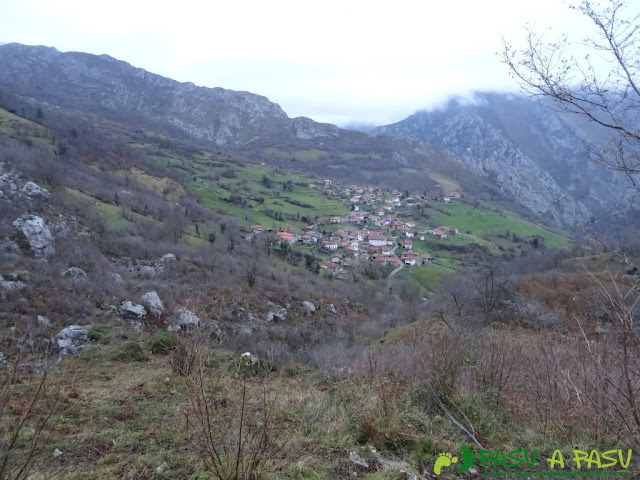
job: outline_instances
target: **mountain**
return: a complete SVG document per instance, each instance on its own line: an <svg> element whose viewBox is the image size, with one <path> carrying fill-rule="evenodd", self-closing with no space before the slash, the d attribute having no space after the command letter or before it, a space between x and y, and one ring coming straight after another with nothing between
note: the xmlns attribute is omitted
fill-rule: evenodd
<svg viewBox="0 0 640 480"><path fill-rule="evenodd" d="M251 140L258 136L271 134L288 123L289 119L280 106L259 95L216 88L198 87L191 83L181 83L134 67L129 64L106 55L99 56L76 52L61 53L54 48L38 46L34 47L14 43L0 46L0 82L17 89L20 93L58 105L93 111L117 111L120 115L130 113L161 119L195 137L211 141L218 145L238 145Z"/></svg>
<svg viewBox="0 0 640 480"><path fill-rule="evenodd" d="M275 166L282 166L320 175L397 187L428 189L436 187L426 169L442 163L449 155L438 148L416 152L413 143L387 138L374 139L365 133L342 129L334 125L319 123L305 117L289 118L280 106L259 95L217 88L198 87L190 83L182 83L153 74L106 55L93 55L76 52L60 52L53 47L27 46L13 43L0 46L0 86L28 101L45 102L53 107L106 116L116 121L142 126L146 122L154 122L153 127L163 124L199 140L212 143L215 147ZM406 186L407 177L414 185ZM401 169L411 169L411 176Z"/></svg>
<svg viewBox="0 0 640 480"><path fill-rule="evenodd" d="M503 193L515 199L531 211L555 223L568 224L620 209L628 201L626 190L614 187L618 180L611 171L588 160L586 141L590 136L576 119L560 115L549 107L522 96L494 93L478 93L473 102L453 100L443 107L429 111L419 111L401 122L373 129L375 134L415 140L442 146L452 153L465 168L498 186Z"/></svg>
<svg viewBox="0 0 640 480"><path fill-rule="evenodd" d="M620 211L617 203L624 200L617 190L610 187L611 173L586 162L583 140L587 134L565 118L524 98L497 94L479 94L475 104L452 102L442 109L418 113L396 124L376 128L371 132L351 130L317 122L305 117L289 118L279 105L260 95L217 88L200 87L159 76L106 55L66 52L43 46L27 46L13 43L0 46L0 86L5 92L16 95L22 102L84 115L92 115L150 131L164 128L198 141L201 145L272 166L352 183L369 184L436 195L453 185L460 185L469 198L489 201L529 214L548 224L566 227L608 211Z"/></svg>

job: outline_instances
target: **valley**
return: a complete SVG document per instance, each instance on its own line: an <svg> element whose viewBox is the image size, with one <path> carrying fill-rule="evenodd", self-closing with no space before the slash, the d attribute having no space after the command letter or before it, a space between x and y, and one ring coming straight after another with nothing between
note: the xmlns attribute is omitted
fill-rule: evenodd
<svg viewBox="0 0 640 480"><path fill-rule="evenodd" d="M635 196L613 190L599 166L584 167L578 127L520 99L485 93L480 105L453 104L443 111L421 112L397 124L377 127L370 133L354 132L301 117L293 119L264 96L175 82L109 57L9 44L0 46L0 461L0 478L130 479L185 478L273 479L358 478L377 480L433 478L443 452L490 451L536 450L549 459L556 451L638 449L637 398L640 387L637 316L640 305L640 248L635 237ZM486 467L476 462L473 472L450 468L437 477L449 480L489 477ZM539 471L518 463L512 473L534 477ZM638 472L634 456L627 473ZM584 473L571 466L561 473Z"/></svg>

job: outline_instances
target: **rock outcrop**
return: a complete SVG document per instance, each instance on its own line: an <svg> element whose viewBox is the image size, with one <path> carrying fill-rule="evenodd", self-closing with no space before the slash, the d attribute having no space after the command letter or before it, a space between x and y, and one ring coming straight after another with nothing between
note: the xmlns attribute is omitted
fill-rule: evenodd
<svg viewBox="0 0 640 480"><path fill-rule="evenodd" d="M187 309L182 307L178 307L171 318L168 323L167 331L174 332L189 330L193 327L200 325L200 319L194 313Z"/></svg>
<svg viewBox="0 0 640 480"><path fill-rule="evenodd" d="M270 308L266 315L266 322L280 321L284 321L286 319L288 312L288 308L273 303L269 301L267 305Z"/></svg>
<svg viewBox="0 0 640 480"><path fill-rule="evenodd" d="M89 342L88 337L88 331L84 328L78 325L73 325L66 327L57 334L57 344L60 350L60 355L63 356L73 355L82 349Z"/></svg>
<svg viewBox="0 0 640 480"><path fill-rule="evenodd" d="M147 306L150 312L153 316L158 317L163 313L164 309L164 305L162 301L156 291L150 291L141 296L141 302Z"/></svg>
<svg viewBox="0 0 640 480"><path fill-rule="evenodd" d="M37 197L48 198L50 195L48 191L40 186L33 182L28 182L22 187L21 191L30 197Z"/></svg>
<svg viewBox="0 0 640 480"><path fill-rule="evenodd" d="M143 305L135 304L130 301L123 301L119 310L121 315L122 316L127 319L134 320L143 320L147 313Z"/></svg>
<svg viewBox="0 0 640 480"><path fill-rule="evenodd" d="M83 280L87 279L87 274L83 269L76 267L70 267L61 274L65 277L68 277L74 280Z"/></svg>
<svg viewBox="0 0 640 480"><path fill-rule="evenodd" d="M54 240L43 218L33 215L24 215L13 222L13 225L21 231L30 247L37 258L51 259L55 253L54 244Z"/></svg>
<svg viewBox="0 0 640 480"><path fill-rule="evenodd" d="M308 315L309 315L317 310L316 309L315 305L312 302L308 301L303 301L302 304L303 309L304 309L307 314Z"/></svg>
<svg viewBox="0 0 640 480"><path fill-rule="evenodd" d="M9 291L19 290L23 289L27 287L26 283L16 280L5 280L1 274L0 276L0 288Z"/></svg>

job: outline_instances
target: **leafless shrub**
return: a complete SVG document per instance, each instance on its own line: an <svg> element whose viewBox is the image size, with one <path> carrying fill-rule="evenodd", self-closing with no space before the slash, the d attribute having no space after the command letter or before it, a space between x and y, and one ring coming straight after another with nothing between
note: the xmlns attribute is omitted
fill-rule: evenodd
<svg viewBox="0 0 640 480"><path fill-rule="evenodd" d="M217 478L225 480L240 480L259 479L276 466L286 445L288 437L285 428L286 423L277 417L276 399L269 395L264 386L257 388L250 387L246 380L232 387L233 391L225 391L224 387L211 378L206 377L202 369L198 369L190 378L188 384L188 394L190 405L190 411L187 420L194 442L198 445L205 467Z"/></svg>
<svg viewBox="0 0 640 480"><path fill-rule="evenodd" d="M51 389L47 371L37 375L25 374L20 371L18 359L12 365L4 368L0 374L0 480L10 479L14 480L31 478L39 468L38 463L44 459L43 445L47 432L55 422L59 406Z"/></svg>
<svg viewBox="0 0 640 480"><path fill-rule="evenodd" d="M484 394L488 396L491 401L500 404L503 392L509 385L516 370L517 359L521 356L521 348L504 332L500 332L496 334L488 334L483 337L477 350L479 358L477 367L478 371L478 378Z"/></svg>

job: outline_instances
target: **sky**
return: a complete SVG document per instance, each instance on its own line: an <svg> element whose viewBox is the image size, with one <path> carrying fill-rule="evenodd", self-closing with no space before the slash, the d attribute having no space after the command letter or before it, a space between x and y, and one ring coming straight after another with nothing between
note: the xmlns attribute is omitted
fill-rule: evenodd
<svg viewBox="0 0 640 480"><path fill-rule="evenodd" d="M305 116L318 121L343 125L353 122L381 125L399 121L418 110L437 106L452 96L470 96L473 91L518 91L517 86L498 57L503 37L516 46L523 41L527 24L540 31L563 32L584 39L587 24L561 0L399 0L395 2L371 0L311 1L183 0L176 1L116 0L97 2L85 0L0 0L0 43L18 42L23 44L52 46L62 51L80 51L97 54L107 54L141 68L180 81L208 87L219 87L264 95L281 106L290 117Z"/></svg>

